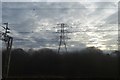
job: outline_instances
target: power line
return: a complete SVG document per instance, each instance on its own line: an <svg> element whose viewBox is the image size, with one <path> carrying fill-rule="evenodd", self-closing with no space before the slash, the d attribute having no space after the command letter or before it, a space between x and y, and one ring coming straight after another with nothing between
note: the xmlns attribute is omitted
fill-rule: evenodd
<svg viewBox="0 0 120 80"><path fill-rule="evenodd" d="M62 10L66 9L64 10L69 9L118 9L118 7L110 7L112 8L108 7L109 8L105 7L107 8L101 8L89 7L84 8L76 7L77 8L73 7L69 8L70 7L51 7L53 8L48 7L45 7L41 8L6 8L2 10L11 10L9 9L14 10L30 10L34 11L38 10L36 11L41 10L55 10L62 9Z"/></svg>
<svg viewBox="0 0 120 80"><path fill-rule="evenodd" d="M91 30L93 31L88 30L84 31L80 30L78 31L66 31L64 32L68 33L81 32L114 32L117 31L115 32L119 31L120 31L120 30ZM45 29L39 31L43 31L49 33L61 33L59 31L61 30L57 30L57 32L53 32L53 30L43 30ZM32 31L29 32L25 31L19 32L18 30L18 33L40 33L37 31L38 32ZM47 31L51 31L52 32L47 32Z"/></svg>

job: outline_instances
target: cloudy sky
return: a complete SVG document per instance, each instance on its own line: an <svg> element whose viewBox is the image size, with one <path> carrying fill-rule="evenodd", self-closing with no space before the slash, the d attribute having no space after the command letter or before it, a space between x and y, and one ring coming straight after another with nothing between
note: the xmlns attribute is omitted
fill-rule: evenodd
<svg viewBox="0 0 120 80"><path fill-rule="evenodd" d="M99 48L103 50L116 50L118 47L117 43L118 37L118 3L116 2L9 2L5 2L2 3L2 23L7 22L9 23L9 26L11 30L11 34L10 35L14 38L13 47L16 48L34 48L38 49L39 48L43 48L47 47L48 48L57 49L59 44L59 33L56 33L60 28L61 27L56 25L60 23L65 23L68 25L65 29L70 32L72 32L65 35L71 38L66 40L68 50L76 50L81 49L87 47L94 46ZM0 29L3 31L2 27Z"/></svg>

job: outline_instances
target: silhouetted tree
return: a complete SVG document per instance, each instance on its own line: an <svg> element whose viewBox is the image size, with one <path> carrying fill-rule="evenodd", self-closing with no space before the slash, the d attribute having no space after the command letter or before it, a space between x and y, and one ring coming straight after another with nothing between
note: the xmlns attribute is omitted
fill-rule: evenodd
<svg viewBox="0 0 120 80"><path fill-rule="evenodd" d="M35 76L46 75L53 76L51 75L58 76L56 75L69 77L71 76L88 77L92 76L93 77L117 77L118 75L118 58L117 56L113 56L104 54L101 50L94 47L89 47L79 51L75 51L67 53L62 54L58 54L57 52L52 50L52 49L45 48L37 50L33 50L23 51L25 50L19 48L17 49L13 49L12 51L11 58L10 71L10 75L8 76ZM4 49L3 54L3 61L4 59L4 55L6 52ZM118 56L119 55L118 53L120 52L117 52Z"/></svg>

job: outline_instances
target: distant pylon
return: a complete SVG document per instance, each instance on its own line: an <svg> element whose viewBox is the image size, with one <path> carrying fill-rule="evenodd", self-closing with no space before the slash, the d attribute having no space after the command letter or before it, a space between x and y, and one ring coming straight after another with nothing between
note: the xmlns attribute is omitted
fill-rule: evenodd
<svg viewBox="0 0 120 80"><path fill-rule="evenodd" d="M61 30L58 30L59 34L60 33L59 39L60 39L58 50L58 54L59 52L60 54L61 46L64 45L66 53L67 53L67 49L66 42L67 36L66 38L65 33L67 33L67 30L65 30L65 27L67 27L67 24L63 23L61 23L57 25L61 27Z"/></svg>

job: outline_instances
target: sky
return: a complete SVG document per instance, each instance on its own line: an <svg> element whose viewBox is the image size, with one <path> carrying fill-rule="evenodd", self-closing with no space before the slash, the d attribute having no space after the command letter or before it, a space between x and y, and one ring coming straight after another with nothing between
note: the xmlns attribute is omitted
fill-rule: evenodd
<svg viewBox="0 0 120 80"><path fill-rule="evenodd" d="M60 2L57 0L58 2L49 2L49 0L45 0L48 2L37 2L40 0L33 0L33 2L21 2L13 0L13 2L9 2L9 0L4 0L4 2L2 2L2 23L8 22L11 30L11 34L10 34L14 39L13 44L13 48L23 48L27 49L32 48L36 49L45 48L57 49L59 45L59 38L60 34L55 32L57 32L57 30L60 30L60 26L57 26L57 24L62 23L66 23L67 25L66 30L72 33L67 33L66 36L71 39L66 39L66 42L68 50L79 50L83 48L88 47L94 46L97 47L102 50L117 50L118 48L118 44L117 46L118 40L118 2L101 2L98 0L91 2L90 2L86 0L86 2L67 2L69 1L64 2ZM3 31L2 27L1 29L0 27L1 31ZM4 43L3 46L4 48ZM64 45L63 48L64 50Z"/></svg>
<svg viewBox="0 0 120 80"><path fill-rule="evenodd" d="M118 2L120 0L0 0L3 2Z"/></svg>

